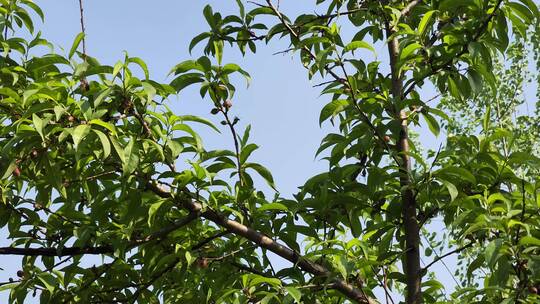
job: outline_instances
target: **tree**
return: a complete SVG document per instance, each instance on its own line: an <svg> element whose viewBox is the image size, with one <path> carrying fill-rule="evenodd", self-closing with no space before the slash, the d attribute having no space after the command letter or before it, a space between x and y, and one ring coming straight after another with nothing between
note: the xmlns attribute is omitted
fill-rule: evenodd
<svg viewBox="0 0 540 304"><path fill-rule="evenodd" d="M23 303L29 292L39 293L42 302L235 303L396 303L395 294L403 294L405 303L533 303L540 298L540 225L537 175L540 159L512 144L517 135L502 124L492 124L489 109L481 126L473 124L469 132L449 137L446 146L426 154L410 136L411 127L425 125L438 136L441 118L452 128L460 123L450 114L458 111L452 102L441 102L441 108L432 105L424 87L430 82L464 107L475 105L469 98L497 92L500 76L493 67L497 59L523 51L507 45L522 42L528 30L538 24L538 6L530 0L350 1L318 0L316 8L324 13L305 13L292 20L279 10L279 2L266 1L247 12L242 1L237 0L239 15L223 16L208 6L202 12L211 29L194 38L189 50L204 42L203 57L180 63L171 70L175 77L169 85L151 81L144 61L128 55L114 66L103 65L84 51L84 32L77 36L67 56L37 53L36 49L49 43L34 32L30 9L43 18L40 8L28 0L1 0L2 40L0 104L1 192L0 227L7 226L13 246L0 248L0 255L23 255L19 278L2 284L0 289L11 289L10 302ZM291 42L287 52L297 52L310 77L320 80L323 92L331 101L321 110L320 123L331 120L336 131L325 136L317 153L329 162L329 170L308 180L293 198L269 197L255 187L252 174L260 175L274 189L271 172L249 158L257 146L249 140L250 129L238 130L232 100L235 90L231 75L250 76L237 63L223 63L225 45L237 46L242 53L255 52L258 44L280 37ZM219 131L209 119L171 112L165 98L191 85L199 85L201 94L232 139L234 150L207 151L191 124L202 124ZM461 283L452 294L447 292L431 266L454 254L461 254ZM447 233L429 232L427 226L435 218L443 219ZM275 269L270 252L292 262L287 268ZM89 254L103 257L103 264L85 268L84 261ZM382 47L387 48L388 60L366 60ZM347 26L357 32L350 41L339 31ZM25 28L34 38L27 40L13 35ZM178 159L190 158L189 167L179 167ZM435 253L435 247L449 247L446 253ZM491 108L491 101L485 97L480 105ZM134 66L142 71L142 77L132 70ZM422 266L421 259L435 255Z"/></svg>

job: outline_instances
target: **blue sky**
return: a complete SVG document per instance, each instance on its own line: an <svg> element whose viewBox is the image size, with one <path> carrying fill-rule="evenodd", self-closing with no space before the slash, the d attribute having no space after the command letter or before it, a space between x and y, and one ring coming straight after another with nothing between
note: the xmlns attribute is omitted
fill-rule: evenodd
<svg viewBox="0 0 540 304"><path fill-rule="evenodd" d="M223 62L236 62L250 73L253 79L251 86L246 90L243 80L239 79L236 96L233 100L233 111L240 119L240 130L248 124L252 124L252 140L261 147L254 155L255 160L266 166L273 173L277 187L283 196L289 196L310 177L325 170L328 166L325 162L316 160L314 156L321 140L330 128L326 126L320 128L318 124L319 110L329 101L327 96L319 97L319 88L312 88L317 83L309 81L305 70L294 55L272 55L287 48L287 41L273 42L267 47L259 45L257 54L243 57L236 51L227 50ZM139 57L147 62L153 79L164 82L170 81L167 75L173 65L184 60L199 57L203 51L197 47L191 56L188 51L189 41L196 35L208 29L202 14L203 7L209 2L218 11L228 13L237 12L235 0L193 1L172 1L94 0L85 2L86 45L88 54L99 59L102 63L112 65L123 57L123 51L128 51L129 55ZM39 25L44 37L67 51L70 47L73 39L80 31L78 0L36 0L46 14L45 26ZM178 98L171 99L169 104L177 113L197 115L210 118L211 101L201 99L196 87L182 92ZM218 134L202 128L200 132L208 148L233 148L229 132ZM281 9L292 16L309 7L307 13L312 13L314 0L281 0ZM6 270L0 272L0 281L6 281L9 276L14 277L19 263L17 259L10 258L0 260L0 266ZM422 141L435 148L442 139L436 139L422 131ZM380 59L384 60L385 50L379 47ZM441 278L450 280L441 267ZM5 245L5 231L0 239L1 245ZM0 295L0 302L5 302L6 293ZM428 91L426 97L431 97L436 94Z"/></svg>

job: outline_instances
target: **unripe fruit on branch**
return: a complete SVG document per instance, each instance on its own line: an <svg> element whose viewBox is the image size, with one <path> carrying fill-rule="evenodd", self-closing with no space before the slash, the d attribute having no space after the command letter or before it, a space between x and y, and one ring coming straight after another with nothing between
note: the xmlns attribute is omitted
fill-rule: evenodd
<svg viewBox="0 0 540 304"><path fill-rule="evenodd" d="M68 121L71 123L75 121L75 117L71 115L68 116Z"/></svg>
<svg viewBox="0 0 540 304"><path fill-rule="evenodd" d="M204 269L208 268L209 264L208 258L200 257L196 260L196 264L198 268L200 268Z"/></svg>
<svg viewBox="0 0 540 304"><path fill-rule="evenodd" d="M232 101L230 100L226 100L223 102L223 106L227 109L230 109L232 106Z"/></svg>
<svg viewBox="0 0 540 304"><path fill-rule="evenodd" d="M16 177L18 177L22 174L21 173L20 169L17 165L13 171L13 175Z"/></svg>
<svg viewBox="0 0 540 304"><path fill-rule="evenodd" d="M84 78L83 77L80 81L80 85L82 92L87 92L89 89L89 85L88 81Z"/></svg>
<svg viewBox="0 0 540 304"><path fill-rule="evenodd" d="M127 98L124 98L121 105L120 106L119 112L126 114L132 113L134 109L133 108L133 104L131 100L132 99L125 97Z"/></svg>

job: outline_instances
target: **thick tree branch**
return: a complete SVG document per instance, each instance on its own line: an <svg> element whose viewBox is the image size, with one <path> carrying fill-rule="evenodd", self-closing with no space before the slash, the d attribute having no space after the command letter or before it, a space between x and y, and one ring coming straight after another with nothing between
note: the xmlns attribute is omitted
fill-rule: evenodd
<svg viewBox="0 0 540 304"><path fill-rule="evenodd" d="M185 208L193 212L200 212L202 217L226 229L232 233L247 239L254 243L260 247L266 249L298 266L302 270L316 276L329 277L332 275L330 271L321 265L304 258L298 253L287 247L282 245L263 234L238 222L229 219L223 215L209 209L202 211L202 204L193 201L187 197L172 196L172 194L155 183L149 183L148 188L156 194L163 198L171 198L175 200ZM350 299L359 303L372 304L377 303L368 297L364 292L354 287L354 286L339 278L334 278L333 281L336 285L336 289L341 292Z"/></svg>
<svg viewBox="0 0 540 304"><path fill-rule="evenodd" d="M90 247L76 247L54 248L49 247L43 248L24 248L4 247L0 248L0 255L13 255L36 256L57 256L55 257L89 254L105 254L113 252L113 247L109 245L104 246Z"/></svg>
<svg viewBox="0 0 540 304"><path fill-rule="evenodd" d="M414 0L410 2L409 3L409 4L402 9L401 12L400 11L402 17L405 16L409 15L412 10L419 4L423 1L421 0Z"/></svg>
<svg viewBox="0 0 540 304"><path fill-rule="evenodd" d="M111 245L102 245L104 246L86 247L72 247L56 248L52 247L36 248L24 248L4 247L0 248L0 255L13 255L36 256L52 256L56 257L95 254L109 254L114 252L114 247ZM164 237L170 233L190 223L200 215L196 212L191 212L189 215L173 224L155 232L143 238L133 240L129 243L128 248L131 249L138 246Z"/></svg>
<svg viewBox="0 0 540 304"><path fill-rule="evenodd" d="M418 304L422 303L420 254L420 230L417 218L417 204L413 189L413 183L411 179L411 171L412 163L410 158L409 133L408 123L406 110L398 107L401 103L403 88L403 77L400 72L398 65L398 61L400 53L400 43L398 37L395 36L395 28L391 27L390 23L386 20L385 24L388 41L388 51L390 60L391 76L391 89L395 111L399 113L398 117L394 118L400 123L401 128L396 146L396 149L401 158L399 165L399 178L401 189L402 215L406 252L403 258L403 268L406 280L406 304ZM412 9L417 3L413 0L406 8Z"/></svg>

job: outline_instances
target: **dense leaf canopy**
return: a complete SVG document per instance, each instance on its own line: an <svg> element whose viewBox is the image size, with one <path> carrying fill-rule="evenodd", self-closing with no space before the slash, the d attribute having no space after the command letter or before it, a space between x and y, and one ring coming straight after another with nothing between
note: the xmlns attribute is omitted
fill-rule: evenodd
<svg viewBox="0 0 540 304"><path fill-rule="evenodd" d="M30 0L0 0L0 227L6 227L11 246L0 248L0 255L22 255L21 270L0 285L0 290L10 290L10 303L24 303L33 293L44 303L394 303L537 303L540 299L540 164L537 141L540 130L539 116L520 113L524 86L538 79L538 5L531 0L433 0L365 1L319 0L294 19L279 10L279 1L230 1L239 14L226 16L207 6L202 13L209 30L195 37L189 47L195 58L172 67L170 84L153 82L143 59L127 55L113 66L103 65L84 50L84 32L76 37L66 56L57 53L34 29L34 17L44 19L42 10ZM234 101L236 75L251 81L248 73L235 63L224 63L224 53L235 47L246 56L276 39L285 39L291 46L286 52L297 53L310 79L316 80L328 102L321 110L320 122L334 125L315 153L328 162L328 170L309 179L292 198L280 196L269 170L249 157L258 147L250 137L250 128L238 130ZM168 98L189 86L197 86L212 115L206 118L171 111ZM232 149L209 150L192 126L201 125L230 136ZM458 254L455 289L440 281L432 266ZM436 151L426 151L418 140L414 128L425 128L438 136L447 136L447 143ZM271 253L291 262L277 268ZM99 255L101 264L88 266L88 256ZM425 94L431 84L438 90L436 97ZM269 187L254 184L255 175L266 181ZM340 34L343 28L354 30L353 38Z"/></svg>

